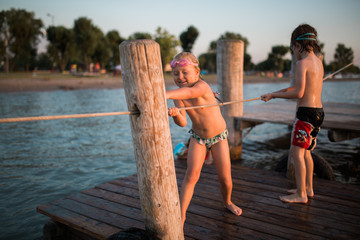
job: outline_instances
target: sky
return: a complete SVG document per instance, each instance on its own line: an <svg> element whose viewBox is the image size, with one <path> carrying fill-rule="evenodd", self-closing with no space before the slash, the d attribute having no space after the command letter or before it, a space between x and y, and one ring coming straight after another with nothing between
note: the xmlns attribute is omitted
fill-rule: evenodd
<svg viewBox="0 0 360 240"><path fill-rule="evenodd" d="M327 64L334 60L335 49L340 42L354 51L354 60L360 58L360 0L304 0L300 1L290 0L186 0L179 1L161 0L57 0L0 0L0 10L7 10L13 8L26 10L35 14L35 18L41 18L46 28L50 25L61 26L72 28L76 19L83 17L91 19L93 24L101 29L105 34L111 30L117 30L124 39L136 32L145 32L154 35L159 26L178 38L191 25L198 29L199 34L192 51L197 57L209 49L210 42L216 40L226 32L233 32L247 38L250 43L247 50L252 58L252 62L256 64L267 59L272 47L278 45L289 45L291 33L299 24L306 23L312 25L318 32L318 39L324 44L325 60ZM47 41L42 41L40 48L44 49ZM360 66L360 60L356 65Z"/></svg>

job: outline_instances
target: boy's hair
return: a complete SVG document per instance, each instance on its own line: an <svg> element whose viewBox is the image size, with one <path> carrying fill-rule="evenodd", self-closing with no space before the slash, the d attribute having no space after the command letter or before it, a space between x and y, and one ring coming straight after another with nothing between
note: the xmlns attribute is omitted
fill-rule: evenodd
<svg viewBox="0 0 360 240"><path fill-rule="evenodd" d="M317 36L317 31L311 26L307 24L300 24L293 32L291 38L291 44L295 45L297 42L300 46L300 52L306 51L307 52L313 51L317 53L321 53L321 49L318 43Z"/></svg>
<svg viewBox="0 0 360 240"><path fill-rule="evenodd" d="M199 65L199 61L198 60L192 53L188 52L181 52L179 53L175 56L173 60L176 60L177 61L181 59L185 59L193 63L195 63ZM196 68L200 71L200 68L197 66L193 66Z"/></svg>

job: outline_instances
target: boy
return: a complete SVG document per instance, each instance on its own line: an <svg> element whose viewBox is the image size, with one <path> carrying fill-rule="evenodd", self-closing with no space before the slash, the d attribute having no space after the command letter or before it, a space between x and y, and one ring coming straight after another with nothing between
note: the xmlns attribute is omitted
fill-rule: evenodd
<svg viewBox="0 0 360 240"><path fill-rule="evenodd" d="M313 150L316 144L316 137L324 118L324 114L322 106L321 97L324 71L322 63L320 59L314 54L321 51L317 39L317 31L311 26L307 24L301 24L292 32L290 48L293 52L297 60L296 67L295 86L270 93L262 95L261 99L266 102L273 98L297 99L297 108L296 119L293 126L292 135L292 145L290 149L290 153L294 161L296 184L296 190L288 190L291 195L281 196L280 199L281 201L293 203L307 203L308 198L313 198L314 194L313 189L313 161L311 155L311 150Z"/></svg>

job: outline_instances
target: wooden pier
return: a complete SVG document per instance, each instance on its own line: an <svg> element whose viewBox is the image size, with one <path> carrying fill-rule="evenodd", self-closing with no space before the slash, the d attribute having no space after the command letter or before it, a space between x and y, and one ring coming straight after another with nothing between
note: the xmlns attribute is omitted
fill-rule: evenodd
<svg viewBox="0 0 360 240"><path fill-rule="evenodd" d="M148 229L165 239L183 239L177 186L180 188L186 169L186 162L176 161L174 170L171 147L171 137L169 128L159 46L153 40L137 40L137 42L125 41L120 45L121 61L125 69L123 78L129 111L137 110L140 114L130 116L138 174L114 180L49 203L38 206L36 210L52 219L44 228L48 239L106 239L116 233L131 228ZM232 169L233 187L232 200L243 209L243 216L236 216L224 208L214 165L204 167L200 179L196 186L193 198L188 209L184 232L185 239L360 239L360 187L314 178L315 198L306 204L288 204L280 201L278 196L286 194L286 190L294 187L294 182L277 173L234 165ZM242 104L231 108L235 111L227 111L223 114L231 131L236 138L229 136L230 152L235 156L241 154L242 130L249 127L265 122L281 123L291 125L295 115L295 102L276 102L251 107L242 114ZM218 71L227 73L218 77L224 83L222 95L226 96L242 98L242 67L227 71L227 67L242 59L242 51L233 51L231 46L240 42L229 41L221 43L225 48L218 48L218 56L223 54L223 58L217 58ZM326 117L323 127L336 131L341 130L360 132L359 121L360 112L358 105L348 111L348 103L335 111L336 120L331 120L332 111L325 106ZM227 93L230 89L240 88L239 94ZM351 115L350 120L345 120L347 115Z"/></svg>
<svg viewBox="0 0 360 240"><path fill-rule="evenodd" d="M292 125L295 119L296 105L296 101L278 101L274 100L271 102L250 106L245 106L243 117L236 117L239 124L238 128L244 129L251 126L265 122ZM344 133L360 134L360 104L338 103L333 103L325 102L323 106L325 114L325 118L321 128L327 129L333 131L341 131Z"/></svg>
<svg viewBox="0 0 360 240"><path fill-rule="evenodd" d="M286 189L294 188L294 182L287 179L280 173L256 169L246 168L237 164L232 167L233 182L234 183L232 200L243 209L243 215L238 217L223 208L221 195L214 165L204 167L199 181L196 186L194 196L190 204L184 229L185 239L360 239L360 187L353 185L348 185L337 182L319 179L315 177L314 182L315 197L306 204L290 204L281 202L277 197L286 194ZM137 176L132 175L127 177L114 180L49 203L38 206L37 211L49 217L59 225L68 240L75 236L81 239L105 239L117 232L133 227L144 229L144 224L141 212ZM182 161L175 161L177 181L180 187L186 168L186 163Z"/></svg>

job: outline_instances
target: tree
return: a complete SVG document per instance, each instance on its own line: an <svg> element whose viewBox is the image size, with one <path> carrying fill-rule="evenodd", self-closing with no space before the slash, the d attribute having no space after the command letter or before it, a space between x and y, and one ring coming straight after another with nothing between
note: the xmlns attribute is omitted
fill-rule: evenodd
<svg viewBox="0 0 360 240"><path fill-rule="evenodd" d="M9 67L10 71L17 70L29 70L31 62L35 62L37 44L39 43L39 38L43 24L41 20L35 18L34 12L28 12L23 9L15 9L13 8L9 10L0 12L0 25L1 29L0 31L1 47L0 51L6 60L9 59ZM6 49L5 48L5 43L7 44Z"/></svg>
<svg viewBox="0 0 360 240"><path fill-rule="evenodd" d="M49 54L60 68L63 72L70 59L74 57L76 52L76 48L74 33L73 29L68 29L62 26L54 27L56 26L50 26L47 30L47 38L49 42L48 49Z"/></svg>
<svg viewBox="0 0 360 240"><path fill-rule="evenodd" d="M205 69L210 73L215 73L216 71L216 52L209 52L207 53L201 54L198 59L199 61L199 65L200 69Z"/></svg>
<svg viewBox="0 0 360 240"><path fill-rule="evenodd" d="M214 41L213 41L210 43L209 52L216 52L217 45L217 41L220 40L240 40L244 42L244 70L246 71L250 70L251 64L251 57L247 52L247 48L249 44L249 42L246 37L244 37L240 34L229 32L225 32L225 34L221 35L218 40ZM216 67L216 62L214 63L208 64L210 65L215 65Z"/></svg>
<svg viewBox="0 0 360 240"><path fill-rule="evenodd" d="M151 34L142 32L137 32L135 33L130 36L129 35L129 40L133 40L148 39L152 39L152 38Z"/></svg>
<svg viewBox="0 0 360 240"><path fill-rule="evenodd" d="M40 70L47 70L51 69L53 65L52 64L53 62L48 53L41 53L37 56L37 60L36 65L39 71Z"/></svg>
<svg viewBox="0 0 360 240"><path fill-rule="evenodd" d="M290 49L289 47L280 45L276 45L278 46L273 46L272 49L271 53L268 54L268 58L264 61L260 63L255 68L262 71L266 71L270 70L279 72L283 72L285 67L287 67L286 68L290 67L287 65L285 66L283 57L285 56ZM288 62L285 63L288 64Z"/></svg>
<svg viewBox="0 0 360 240"><path fill-rule="evenodd" d="M110 63L109 61L110 68L112 68L120 64L120 58L119 47L120 43L124 41L125 39L121 37L117 30L113 30L111 31L110 31L106 34L106 38L110 48Z"/></svg>
<svg viewBox="0 0 360 240"><path fill-rule="evenodd" d="M97 44L93 55L92 56L92 60L99 63L101 68L104 68L110 59L111 57L111 48L106 37L104 35L99 28L99 32L98 32L100 39Z"/></svg>
<svg viewBox="0 0 360 240"><path fill-rule="evenodd" d="M176 47L180 45L179 41L177 40L175 36L170 34L169 32L164 29L164 30L160 27L158 27L155 34L154 39L160 46L160 50L162 63L163 69L166 64L170 62L173 57L176 53Z"/></svg>
<svg viewBox="0 0 360 240"><path fill-rule="evenodd" d="M344 44L339 43L336 49L335 50L334 57L334 61L331 62L327 70L334 71L335 71L353 62L354 58L354 53L351 47L347 48ZM360 69L353 65L343 70L343 72L355 73L359 73Z"/></svg>
<svg viewBox="0 0 360 240"><path fill-rule="evenodd" d="M101 32L101 30L93 25L91 20L84 17L78 18L80 19L75 20L74 24L75 42L76 40L77 47L80 51L85 65L85 69L87 69L89 62L89 56L93 55L97 46L97 45L101 38L99 31Z"/></svg>
<svg viewBox="0 0 360 240"><path fill-rule="evenodd" d="M199 34L198 30L193 26L189 26L191 27L188 27L187 31L185 31L180 34L180 38L181 44L183 51L190 52L192 52L191 51L193 47L194 43L196 40Z"/></svg>
<svg viewBox="0 0 360 240"><path fill-rule="evenodd" d="M274 70L279 71L277 72L282 72L284 68L284 62L283 57L289 52L290 48L286 46L278 45L272 47L272 51L274 62Z"/></svg>

